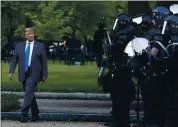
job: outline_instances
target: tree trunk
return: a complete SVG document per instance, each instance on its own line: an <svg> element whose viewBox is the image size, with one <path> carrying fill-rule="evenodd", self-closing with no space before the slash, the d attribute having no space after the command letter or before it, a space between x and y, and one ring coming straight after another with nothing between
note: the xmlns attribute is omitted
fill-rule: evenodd
<svg viewBox="0 0 178 127"><path fill-rule="evenodd" d="M131 17L134 16L148 12L148 14L151 10L150 5L149 7L149 2L147 1L128 1L128 13Z"/></svg>

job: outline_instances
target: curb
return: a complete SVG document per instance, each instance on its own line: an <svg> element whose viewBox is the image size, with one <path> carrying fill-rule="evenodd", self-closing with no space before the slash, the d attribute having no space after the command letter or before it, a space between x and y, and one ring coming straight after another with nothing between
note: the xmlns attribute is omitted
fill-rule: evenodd
<svg viewBox="0 0 178 127"><path fill-rule="evenodd" d="M55 113L40 113L40 119L43 121L83 121L100 122L109 122L111 120L111 116L107 114L71 114ZM1 119L4 120L6 119L11 120L20 120L21 118L21 114L18 112L2 112L1 115ZM130 115L130 121L133 123L137 122L137 116L135 115ZM140 123L143 119L143 117L141 114L140 117ZM29 114L29 118L31 118L31 114Z"/></svg>
<svg viewBox="0 0 178 127"><path fill-rule="evenodd" d="M72 93L63 93L47 92L35 92L35 95L37 99L70 99L68 100L72 99L85 100L110 100L110 94L106 94L92 93L84 93L80 92ZM11 94L15 94L21 98L25 97L24 96L24 92L18 92L6 91L2 91L2 93Z"/></svg>
<svg viewBox="0 0 178 127"><path fill-rule="evenodd" d="M75 99L84 100L82 99L87 100L110 100L110 94L103 94L95 93L97 94L93 93L84 93L80 92L72 93L64 93L48 92L35 92L35 95L37 99ZM6 91L2 91L2 93L11 94L15 94L21 98L25 97L24 96L24 92L18 92Z"/></svg>

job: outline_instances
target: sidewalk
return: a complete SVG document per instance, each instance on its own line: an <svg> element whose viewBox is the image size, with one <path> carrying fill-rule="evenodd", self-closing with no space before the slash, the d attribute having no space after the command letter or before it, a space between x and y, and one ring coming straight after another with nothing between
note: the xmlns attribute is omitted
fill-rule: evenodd
<svg viewBox="0 0 178 127"><path fill-rule="evenodd" d="M66 122L60 121L61 122L53 121L48 122L50 121L45 122L45 121L33 123L32 122L30 123L21 123L18 121L2 120L2 127L105 127L104 124L105 123L93 122L72 122L68 121Z"/></svg>
<svg viewBox="0 0 178 127"><path fill-rule="evenodd" d="M76 122L66 121L68 122L64 121L43 121L32 123L33 122L27 123L21 123L18 121L2 120L2 127L106 127L103 122ZM131 124L131 127L132 127L133 124Z"/></svg>
<svg viewBox="0 0 178 127"><path fill-rule="evenodd" d="M111 105L111 101L109 100L74 100L54 99L37 99L37 101L40 111L40 116L42 120L49 120L49 121L53 120L58 121L64 120L68 120L77 121L75 120L82 121L109 121L111 118L110 113ZM1 113L1 118L3 119L7 119L18 120L21 118L20 111L21 110L17 110L17 111L6 113L5 112ZM136 121L136 114L135 110L136 106L136 102L134 100L133 103L131 105L131 109L130 113L131 119L132 122ZM142 111L140 113L142 118L142 113L143 104L144 103L140 102L141 110ZM19 100L21 107L23 103L23 99L19 99Z"/></svg>

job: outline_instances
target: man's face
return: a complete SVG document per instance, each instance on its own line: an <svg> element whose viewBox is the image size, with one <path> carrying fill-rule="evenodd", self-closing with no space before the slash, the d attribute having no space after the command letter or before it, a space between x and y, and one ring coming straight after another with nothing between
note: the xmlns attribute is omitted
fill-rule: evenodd
<svg viewBox="0 0 178 127"><path fill-rule="evenodd" d="M33 31L31 30L27 30L25 33L25 38L30 41L33 40L34 40L34 36L35 36Z"/></svg>

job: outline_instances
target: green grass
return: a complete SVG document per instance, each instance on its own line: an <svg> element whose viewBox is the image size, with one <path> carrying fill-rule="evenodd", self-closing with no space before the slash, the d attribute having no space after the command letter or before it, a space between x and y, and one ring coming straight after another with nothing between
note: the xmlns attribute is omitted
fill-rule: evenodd
<svg viewBox="0 0 178 127"><path fill-rule="evenodd" d="M59 64L59 62L56 62L54 65L50 60L48 63L48 79L43 83L39 83L37 87L37 91L60 92L99 92L101 88L98 87L97 82L97 71L98 71L95 63L89 64L90 65L78 66L70 66L62 64ZM9 80L8 78L9 64L1 64L2 72L2 87L1 85L2 90L22 91L23 91L23 86L18 80L18 74L17 72L18 68L15 69L13 80Z"/></svg>

